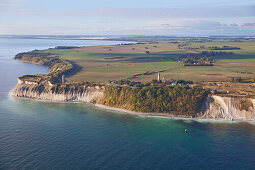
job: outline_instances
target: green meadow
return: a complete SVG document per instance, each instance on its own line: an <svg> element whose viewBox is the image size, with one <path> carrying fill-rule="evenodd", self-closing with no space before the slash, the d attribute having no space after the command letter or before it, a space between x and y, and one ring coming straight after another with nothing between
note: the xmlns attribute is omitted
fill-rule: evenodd
<svg viewBox="0 0 255 170"><path fill-rule="evenodd" d="M87 47L72 49L48 49L42 51L56 55L63 59L72 61L80 67L80 72L77 73L68 78L69 81L82 81L105 82L109 80L130 79L136 81L149 81L156 78L156 72L161 71L161 75L166 79L182 79L196 81L229 81L233 77L240 77L251 78L255 77L255 40L240 40L240 42L236 42L232 40L216 40L214 39L202 42L197 42L189 40L175 40L179 43L173 43L168 41L164 41L155 43L130 45L131 46L123 45L107 46L107 48L112 48L116 51L101 51L106 47L102 46L96 48L100 49L97 51L92 48ZM203 51L218 51L234 53L215 57L215 61L214 66L182 66L182 63L174 61L175 58L184 55L192 53L199 53ZM237 47L241 49L229 50L211 50L210 47L214 47L216 46L220 47L224 46ZM179 48L177 44L185 44L184 48ZM150 71L153 74L143 74ZM150 53L146 55L146 51L150 51ZM135 52L134 49L140 49ZM135 77L133 76L138 74L141 74ZM198 48L202 46L205 48Z"/></svg>

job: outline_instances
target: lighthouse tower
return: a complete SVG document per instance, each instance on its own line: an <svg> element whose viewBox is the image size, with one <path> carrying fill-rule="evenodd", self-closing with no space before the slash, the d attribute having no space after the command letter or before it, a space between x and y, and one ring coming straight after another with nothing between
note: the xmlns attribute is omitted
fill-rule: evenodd
<svg viewBox="0 0 255 170"><path fill-rule="evenodd" d="M160 82L160 72L158 72L158 82Z"/></svg>
<svg viewBox="0 0 255 170"><path fill-rule="evenodd" d="M65 75L63 73L62 78L62 83L65 83Z"/></svg>

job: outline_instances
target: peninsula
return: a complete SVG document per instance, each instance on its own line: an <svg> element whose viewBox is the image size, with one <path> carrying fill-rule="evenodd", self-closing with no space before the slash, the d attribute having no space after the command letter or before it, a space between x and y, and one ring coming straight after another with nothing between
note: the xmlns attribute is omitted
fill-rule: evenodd
<svg viewBox="0 0 255 170"><path fill-rule="evenodd" d="M180 39L177 38L157 41L150 39L137 40L137 43L130 43L108 46L71 47L65 46L61 46L44 50L35 50L18 54L15 56L15 60L48 66L50 73L47 75L38 74L34 75L25 75L18 78L18 83L12 92L13 96L28 98L56 101L87 102L131 111L138 114L154 116L175 116L220 119L241 120L255 120L254 77L255 73L252 68L254 66L253 59L255 40L217 39L194 38Z"/></svg>

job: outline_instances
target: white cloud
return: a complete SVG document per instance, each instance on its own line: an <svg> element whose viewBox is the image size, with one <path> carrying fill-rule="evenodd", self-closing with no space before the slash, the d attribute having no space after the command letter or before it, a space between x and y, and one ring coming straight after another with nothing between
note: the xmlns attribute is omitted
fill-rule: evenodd
<svg viewBox="0 0 255 170"><path fill-rule="evenodd" d="M180 35L241 35L255 35L255 23L231 23L227 24L212 20L190 19L186 19L180 20L174 19L172 20L164 20L158 21L158 20L147 22L136 23L114 24L96 23L98 24L84 24L83 26L65 25L60 26L48 25L43 25L37 26L33 25L23 26L19 26L18 30L15 25L11 26L4 26L0 28L0 34L70 34L75 34L112 35L116 35L120 34L125 35Z"/></svg>
<svg viewBox="0 0 255 170"><path fill-rule="evenodd" d="M85 9L87 8L76 10L58 10L54 11L48 10L43 10L38 7L38 9L35 9L35 15L61 16L68 16L85 17L83 16L90 17L101 17L124 18L212 18L219 17L217 18L240 17L255 17L255 6L225 6L223 7L214 7L192 8L99 8ZM17 6L21 4L27 0L13 0L9 1L5 0L0 1L0 5L7 6ZM18 10L9 11L4 14L8 15L28 15L23 10L27 10L24 6Z"/></svg>
<svg viewBox="0 0 255 170"><path fill-rule="evenodd" d="M243 35L254 35L255 33L255 23L224 23L213 20L190 19L174 19L172 20L157 20L150 22L146 23L151 26L149 27L153 30L159 30L163 31L164 30L166 32L173 31L177 34L190 35Z"/></svg>
<svg viewBox="0 0 255 170"><path fill-rule="evenodd" d="M253 23L246 23L242 24L242 26L247 27L255 27L255 22Z"/></svg>
<svg viewBox="0 0 255 170"><path fill-rule="evenodd" d="M228 6L226 7L218 7L190 8L101 8L89 9L70 11L63 11L57 12L53 15L68 16L95 16L114 17L137 18L160 18L158 17L165 18L197 18L226 17L251 17L255 16L254 9L254 7L248 6Z"/></svg>
<svg viewBox="0 0 255 170"><path fill-rule="evenodd" d="M5 8L18 7L25 1L27 0L0 0L0 8Z"/></svg>
<svg viewBox="0 0 255 170"><path fill-rule="evenodd" d="M255 15L254 11L255 8L251 6L232 6L218 7L190 8L102 8L71 10L43 10L42 8L33 6L28 8L21 3L30 0L0 0L0 14L1 23L0 34L146 34L151 35L155 34L162 35L187 35L208 34L212 35L223 34L250 34L254 35L255 23L253 23ZM12 10L1 10L6 7L16 7Z"/></svg>

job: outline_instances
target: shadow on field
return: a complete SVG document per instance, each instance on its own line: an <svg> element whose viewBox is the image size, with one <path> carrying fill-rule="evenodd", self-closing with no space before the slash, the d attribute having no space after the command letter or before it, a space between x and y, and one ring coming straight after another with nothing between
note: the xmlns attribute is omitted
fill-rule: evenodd
<svg viewBox="0 0 255 170"><path fill-rule="evenodd" d="M73 69L71 70L67 73L65 73L66 78L67 77L70 77L78 73L79 71L80 73L83 69L83 68L72 61L68 60L66 61L70 62L73 66Z"/></svg>

